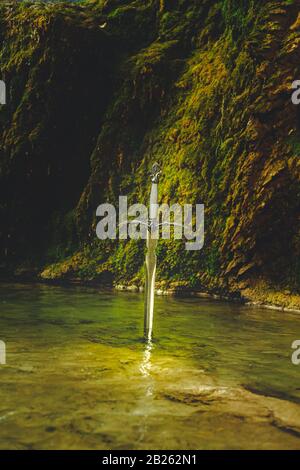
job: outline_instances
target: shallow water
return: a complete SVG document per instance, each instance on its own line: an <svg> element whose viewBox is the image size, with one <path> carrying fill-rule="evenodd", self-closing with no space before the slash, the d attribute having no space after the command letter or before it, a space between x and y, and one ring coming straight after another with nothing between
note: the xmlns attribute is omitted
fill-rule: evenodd
<svg viewBox="0 0 300 470"><path fill-rule="evenodd" d="M230 448L300 449L300 367L291 363L291 343L300 337L300 315L249 308L235 304L199 300L157 297L154 328L155 336L152 344L143 343L143 295L130 293L102 292L96 289L79 287L66 288L43 285L30 285L0 284L0 339L7 343L7 364L0 366L0 448L19 449L222 449Z"/></svg>

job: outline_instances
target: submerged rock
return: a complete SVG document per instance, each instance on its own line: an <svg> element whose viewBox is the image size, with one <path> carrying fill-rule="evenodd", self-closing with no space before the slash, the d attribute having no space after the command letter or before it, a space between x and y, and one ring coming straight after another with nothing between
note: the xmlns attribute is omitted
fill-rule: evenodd
<svg viewBox="0 0 300 470"><path fill-rule="evenodd" d="M193 406L196 412L200 412L219 413L223 415L233 416L251 422L258 422L267 423L286 432L291 432L300 438L300 405L292 402L271 397L255 394L242 388L226 387L204 386L200 386L185 390L170 390L163 395L168 399Z"/></svg>

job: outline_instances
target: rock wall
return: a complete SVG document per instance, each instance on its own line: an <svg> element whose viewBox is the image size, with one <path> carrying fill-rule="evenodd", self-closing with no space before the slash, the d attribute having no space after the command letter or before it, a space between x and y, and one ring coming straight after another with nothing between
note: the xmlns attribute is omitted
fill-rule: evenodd
<svg viewBox="0 0 300 470"><path fill-rule="evenodd" d="M96 207L103 202L117 203L120 194L129 195L129 202L147 202L149 187L148 169L155 160L159 161L163 169L160 192L162 202L205 203L205 246L200 252L186 252L183 242L161 240L158 249L158 281L161 286L226 292L288 304L291 297L300 291L300 185L300 108L291 103L291 83L300 77L300 1L176 0L108 0L81 4L13 4L1 6L0 38L1 42L0 69L9 91L8 104L0 109L1 270L16 275L36 273L46 279L76 279L135 284L143 284L144 243L140 242L100 242L95 235Z"/></svg>

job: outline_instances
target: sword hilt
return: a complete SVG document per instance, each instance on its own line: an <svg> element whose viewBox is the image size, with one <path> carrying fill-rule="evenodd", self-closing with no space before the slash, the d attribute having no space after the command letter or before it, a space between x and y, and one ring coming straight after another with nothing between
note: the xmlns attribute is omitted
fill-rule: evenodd
<svg viewBox="0 0 300 470"><path fill-rule="evenodd" d="M152 183L156 183L156 185L159 181L159 177L161 173L161 170L159 165L156 161L152 166L150 173Z"/></svg>

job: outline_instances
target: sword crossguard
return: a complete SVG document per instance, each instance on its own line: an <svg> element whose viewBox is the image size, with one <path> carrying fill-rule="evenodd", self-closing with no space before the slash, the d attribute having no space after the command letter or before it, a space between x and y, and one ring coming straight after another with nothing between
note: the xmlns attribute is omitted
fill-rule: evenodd
<svg viewBox="0 0 300 470"><path fill-rule="evenodd" d="M120 226L126 224L132 223L135 224L140 224L146 226L149 232L153 231L160 227L167 226L179 227L184 229L187 228L186 225L177 223L175 222L165 222L159 223L154 220L148 219L148 222L143 221L136 219L132 220L128 220L118 225Z"/></svg>

